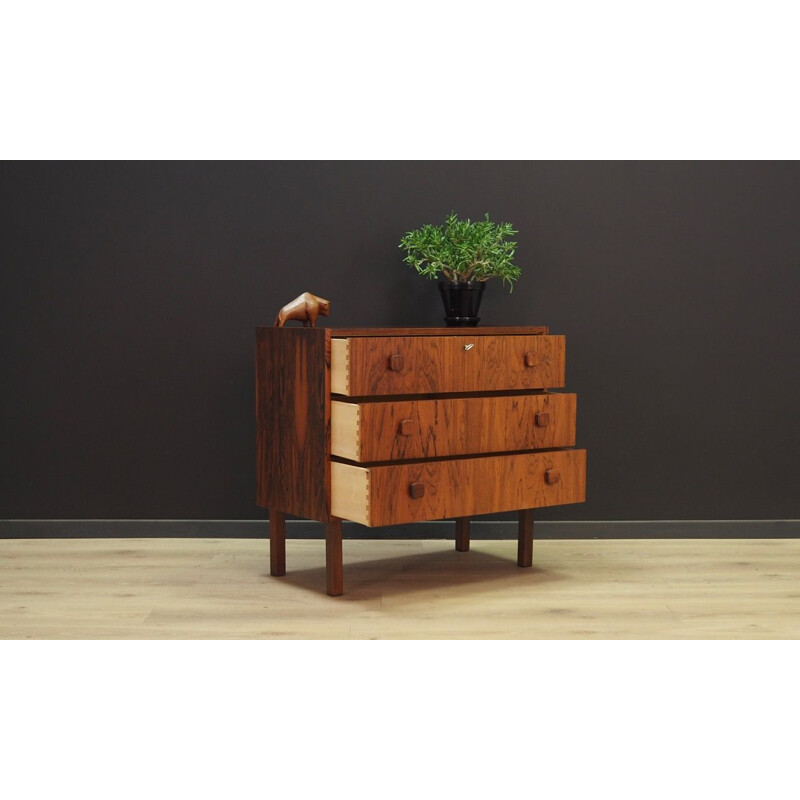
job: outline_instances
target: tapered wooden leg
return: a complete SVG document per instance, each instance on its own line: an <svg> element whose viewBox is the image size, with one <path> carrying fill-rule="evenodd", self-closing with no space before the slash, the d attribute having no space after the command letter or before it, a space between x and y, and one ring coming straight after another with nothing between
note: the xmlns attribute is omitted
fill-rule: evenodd
<svg viewBox="0 0 800 800"><path fill-rule="evenodd" d="M286 571L285 560L285 513L270 508L270 520L269 524L270 536L270 572L272 576L284 576Z"/></svg>
<svg viewBox="0 0 800 800"><path fill-rule="evenodd" d="M532 553L534 530L534 518L532 509L524 509L519 512L518 547L518 565L521 567L528 567L532 566Z"/></svg>
<svg viewBox="0 0 800 800"><path fill-rule="evenodd" d="M343 572L342 549L342 520L335 518L326 525L326 568L327 594L333 596L343 595Z"/></svg>
<svg viewBox="0 0 800 800"><path fill-rule="evenodd" d="M470 517L460 517L455 520L456 525L455 538L455 546L457 551L465 552L469 550L470 542Z"/></svg>

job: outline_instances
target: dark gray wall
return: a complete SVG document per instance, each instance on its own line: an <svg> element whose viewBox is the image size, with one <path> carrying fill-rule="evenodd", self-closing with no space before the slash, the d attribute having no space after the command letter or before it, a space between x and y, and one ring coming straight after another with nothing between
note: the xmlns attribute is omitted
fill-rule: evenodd
<svg viewBox="0 0 800 800"><path fill-rule="evenodd" d="M254 504L253 328L271 322L278 307L305 289L332 299L331 325L441 325L437 288L403 265L397 243L403 232L426 222L440 222L448 211L511 221L520 229L518 259L524 273L512 295L490 282L481 313L486 324L544 324L567 336L567 388L579 392L578 442L589 449L588 503L540 513L550 519L728 519L800 517L800 165L793 163L276 162L272 163L6 163L0 167L1 518L260 518L266 514Z"/></svg>

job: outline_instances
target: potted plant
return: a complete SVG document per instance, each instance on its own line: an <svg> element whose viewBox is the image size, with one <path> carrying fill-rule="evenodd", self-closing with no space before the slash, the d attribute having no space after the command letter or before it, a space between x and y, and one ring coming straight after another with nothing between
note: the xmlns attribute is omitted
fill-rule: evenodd
<svg viewBox="0 0 800 800"><path fill-rule="evenodd" d="M439 286L446 312L445 320L448 326L476 326L479 320L478 311L486 280L497 277L512 290L514 281L520 277L521 269L513 264L516 242L507 240L517 233L509 222L492 223L487 212L483 221L472 222L468 219L461 219L452 211L441 226L425 225L419 229L407 232L402 238L399 247L407 251L404 262L415 268L420 275L439 280Z"/></svg>

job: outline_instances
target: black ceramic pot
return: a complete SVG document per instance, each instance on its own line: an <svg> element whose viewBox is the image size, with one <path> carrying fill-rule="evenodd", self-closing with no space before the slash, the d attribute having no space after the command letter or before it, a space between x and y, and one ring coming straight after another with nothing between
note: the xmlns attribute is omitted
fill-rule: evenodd
<svg viewBox="0 0 800 800"><path fill-rule="evenodd" d="M485 286L485 281L460 281L460 282L441 280L438 283L446 312L445 321L448 326L477 326L479 320L478 311Z"/></svg>

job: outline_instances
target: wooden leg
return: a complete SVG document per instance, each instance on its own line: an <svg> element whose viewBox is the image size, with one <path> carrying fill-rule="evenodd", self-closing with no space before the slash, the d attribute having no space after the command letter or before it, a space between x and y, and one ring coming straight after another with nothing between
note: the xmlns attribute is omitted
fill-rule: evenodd
<svg viewBox="0 0 800 800"><path fill-rule="evenodd" d="M455 546L457 551L464 552L468 551L470 546L470 517L460 517L456 519Z"/></svg>
<svg viewBox="0 0 800 800"><path fill-rule="evenodd" d="M532 509L524 509L519 512L518 547L518 565L521 567L528 567L532 566L532 554L534 530L534 518Z"/></svg>
<svg viewBox="0 0 800 800"><path fill-rule="evenodd" d="M333 596L343 595L343 572L342 549L342 519L333 518L326 526L326 568L327 594Z"/></svg>
<svg viewBox="0 0 800 800"><path fill-rule="evenodd" d="M270 572L272 576L284 576L286 571L285 560L285 513L271 508L269 525L270 535Z"/></svg>

